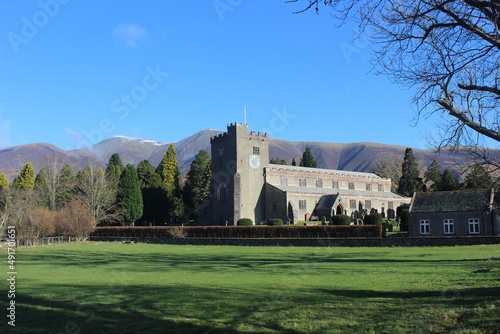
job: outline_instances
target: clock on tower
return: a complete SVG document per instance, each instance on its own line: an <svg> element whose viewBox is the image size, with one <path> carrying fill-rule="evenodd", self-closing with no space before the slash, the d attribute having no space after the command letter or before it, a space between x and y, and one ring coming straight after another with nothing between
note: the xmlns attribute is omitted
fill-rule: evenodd
<svg viewBox="0 0 500 334"><path fill-rule="evenodd" d="M251 154L250 156L249 154L249 165L250 169L254 169L255 170L260 168L260 155Z"/></svg>

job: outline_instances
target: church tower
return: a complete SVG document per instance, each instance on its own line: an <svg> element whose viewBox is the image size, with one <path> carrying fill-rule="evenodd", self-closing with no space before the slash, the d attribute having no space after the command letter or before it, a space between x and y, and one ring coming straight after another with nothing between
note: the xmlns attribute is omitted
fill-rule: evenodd
<svg viewBox="0 0 500 334"><path fill-rule="evenodd" d="M237 220L241 218L250 218L256 224L265 219L264 178L264 168L269 164L269 135L260 133L249 132L247 124L232 123L227 126L227 132L211 138L212 180L211 192L206 214L203 219L205 224L214 225L236 225Z"/></svg>

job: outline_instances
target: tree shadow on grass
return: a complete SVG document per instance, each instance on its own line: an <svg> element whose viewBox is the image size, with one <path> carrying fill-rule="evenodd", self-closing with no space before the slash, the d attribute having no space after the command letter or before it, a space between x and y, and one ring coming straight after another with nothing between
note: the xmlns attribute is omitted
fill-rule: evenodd
<svg viewBox="0 0 500 334"><path fill-rule="evenodd" d="M245 328L253 328L252 333L268 332L296 334L303 333L280 327L279 322L261 322L251 316L259 307L268 303L267 296L261 294L249 295L233 290L221 288L207 289L180 285L168 287L152 287L137 285L120 285L115 287L90 285L68 286L46 286L41 289L45 292L51 291L50 296L44 295L31 296L20 294L16 297L16 327L12 328L3 323L0 326L0 333L151 333L194 333L199 334L238 333L241 325ZM4 310L8 305L2 300L0 307Z"/></svg>

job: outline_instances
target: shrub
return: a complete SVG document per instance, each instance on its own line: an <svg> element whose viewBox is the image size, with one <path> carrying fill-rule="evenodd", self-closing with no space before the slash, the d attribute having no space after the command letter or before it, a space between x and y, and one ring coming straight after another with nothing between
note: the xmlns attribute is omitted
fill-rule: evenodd
<svg viewBox="0 0 500 334"><path fill-rule="evenodd" d="M351 222L351 217L347 215L341 214L340 215L336 215L332 216L332 225L349 225Z"/></svg>
<svg viewBox="0 0 500 334"><path fill-rule="evenodd" d="M381 214L377 213L372 213L369 215L365 216L364 220L364 224L369 225L382 225L383 221L383 218Z"/></svg>
<svg viewBox="0 0 500 334"><path fill-rule="evenodd" d="M279 218L273 218L268 221L267 225L276 226L282 226L283 224L283 220Z"/></svg>
<svg viewBox="0 0 500 334"><path fill-rule="evenodd" d="M237 221L237 226L252 226L254 225L252 219L248 218L242 218Z"/></svg>

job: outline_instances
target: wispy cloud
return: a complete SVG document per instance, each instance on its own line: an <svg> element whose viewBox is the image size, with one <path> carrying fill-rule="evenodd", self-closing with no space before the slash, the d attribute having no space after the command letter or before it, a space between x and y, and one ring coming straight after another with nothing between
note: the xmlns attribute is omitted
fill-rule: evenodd
<svg viewBox="0 0 500 334"><path fill-rule="evenodd" d="M119 24L114 28L113 33L114 36L118 45L123 45L129 47L137 47L144 43L149 41L148 31L144 28L138 25L134 24Z"/></svg>

